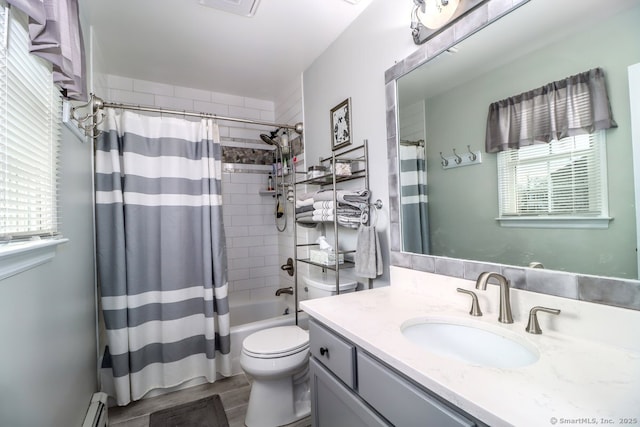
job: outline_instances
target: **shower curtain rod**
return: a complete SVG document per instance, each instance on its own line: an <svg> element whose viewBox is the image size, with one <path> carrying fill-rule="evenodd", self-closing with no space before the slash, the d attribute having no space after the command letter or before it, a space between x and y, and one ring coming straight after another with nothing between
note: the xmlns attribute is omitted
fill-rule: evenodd
<svg viewBox="0 0 640 427"><path fill-rule="evenodd" d="M401 140L400 143L400 145L411 146L423 146L424 144L424 140L411 141L409 140Z"/></svg>
<svg viewBox="0 0 640 427"><path fill-rule="evenodd" d="M132 104L107 102L94 94L90 94L89 101L85 104L71 108L71 117L77 122L79 127L84 131L87 136L96 135L95 130L100 122L97 120L98 110L106 108L112 108L166 114L177 115L187 117L209 118L219 120L230 121L248 124L262 125L284 129L290 129L294 130L300 135L303 130L303 125L301 122L294 125L274 123L263 121L233 117L223 116L211 113L174 110L156 107L150 107ZM87 107L91 107L91 112L83 116L76 116L76 111ZM85 125L90 118L91 126Z"/></svg>
<svg viewBox="0 0 640 427"><path fill-rule="evenodd" d="M112 108L132 110L148 112L153 112L163 114L168 114L192 117L209 118L220 120L231 121L249 124L265 125L279 128L296 129L296 125L282 124L233 117L221 116L216 114L200 112L202 113L195 112L172 110L161 108L140 106L138 105L103 102L103 108Z"/></svg>

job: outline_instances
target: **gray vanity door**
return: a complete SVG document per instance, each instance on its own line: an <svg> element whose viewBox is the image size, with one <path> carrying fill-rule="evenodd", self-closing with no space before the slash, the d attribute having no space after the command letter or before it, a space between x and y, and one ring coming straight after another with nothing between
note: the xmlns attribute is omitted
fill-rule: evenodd
<svg viewBox="0 0 640 427"><path fill-rule="evenodd" d="M448 407L369 357L358 351L357 362L357 370L359 394L384 417L398 427L475 427L476 423Z"/></svg>
<svg viewBox="0 0 640 427"><path fill-rule="evenodd" d="M368 408L363 402L339 381L325 368L312 357L310 363L311 394L312 408L311 418L313 427L388 427L389 425Z"/></svg>

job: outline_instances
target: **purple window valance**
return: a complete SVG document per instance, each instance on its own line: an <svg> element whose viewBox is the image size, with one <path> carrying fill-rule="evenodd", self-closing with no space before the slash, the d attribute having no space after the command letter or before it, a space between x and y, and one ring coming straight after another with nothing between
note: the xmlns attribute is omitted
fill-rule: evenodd
<svg viewBox="0 0 640 427"><path fill-rule="evenodd" d="M29 34L31 41L31 53L44 59L52 64L54 82L65 91L65 95L70 99L87 100L86 91L85 64L83 38L79 20L78 5L77 0L6 0L12 5L23 11L29 18Z"/></svg>
<svg viewBox="0 0 640 427"><path fill-rule="evenodd" d="M618 127L613 119L605 82L604 71L600 68L596 68L518 95L492 103L489 107L486 132L486 151L490 153L514 149L538 143L546 143L566 137L592 133L597 130Z"/></svg>

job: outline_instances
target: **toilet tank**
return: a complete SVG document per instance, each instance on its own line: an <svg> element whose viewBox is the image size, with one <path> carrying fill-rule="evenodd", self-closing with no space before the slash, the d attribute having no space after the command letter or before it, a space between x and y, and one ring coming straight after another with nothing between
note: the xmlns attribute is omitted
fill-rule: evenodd
<svg viewBox="0 0 640 427"><path fill-rule="evenodd" d="M335 295L336 291L335 278L333 277L322 278L318 277L303 277L303 281L307 287L309 299L320 298ZM347 281L341 280L339 285L340 293L346 293L353 292L357 286L357 281Z"/></svg>

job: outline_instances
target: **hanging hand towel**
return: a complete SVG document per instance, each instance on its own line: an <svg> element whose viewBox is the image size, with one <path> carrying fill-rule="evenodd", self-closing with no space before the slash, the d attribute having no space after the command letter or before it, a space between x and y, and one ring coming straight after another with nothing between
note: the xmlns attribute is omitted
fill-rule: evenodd
<svg viewBox="0 0 640 427"><path fill-rule="evenodd" d="M382 260L380 247L375 226L360 225L358 229L356 250L355 257L355 273L359 276L373 279L382 274Z"/></svg>

